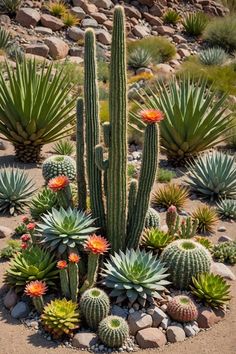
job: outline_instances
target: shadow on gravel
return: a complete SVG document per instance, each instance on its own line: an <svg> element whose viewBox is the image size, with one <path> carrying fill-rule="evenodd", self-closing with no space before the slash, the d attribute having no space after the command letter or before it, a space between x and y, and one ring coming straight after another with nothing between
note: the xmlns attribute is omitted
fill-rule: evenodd
<svg viewBox="0 0 236 354"><path fill-rule="evenodd" d="M28 337L27 336L27 341L32 344L32 345L36 347L47 348L57 348L58 346L55 342L49 341L44 338L39 334L35 333L30 333Z"/></svg>

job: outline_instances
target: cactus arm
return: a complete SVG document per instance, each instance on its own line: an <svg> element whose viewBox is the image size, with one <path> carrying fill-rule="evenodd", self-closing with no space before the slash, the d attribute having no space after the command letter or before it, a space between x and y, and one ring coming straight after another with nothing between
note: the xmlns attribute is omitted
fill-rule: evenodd
<svg viewBox="0 0 236 354"><path fill-rule="evenodd" d="M125 17L123 7L117 6L114 11L113 30L112 36L111 59L110 82L109 112L111 131L109 149L109 168L107 174L107 235L112 247L112 253L120 249L124 248L126 234L127 200L127 182L126 178L127 170L127 120L128 116L127 111L127 93L126 60Z"/></svg>
<svg viewBox="0 0 236 354"><path fill-rule="evenodd" d="M95 147L95 161L98 168L102 171L107 170L109 165L109 163L108 159L104 159L103 154L103 148L100 144Z"/></svg>
<svg viewBox="0 0 236 354"><path fill-rule="evenodd" d="M70 288L70 297L73 302L77 302L78 293L79 281L79 276L78 265L79 264L70 262L68 265L68 272Z"/></svg>
<svg viewBox="0 0 236 354"><path fill-rule="evenodd" d="M158 165L158 161L159 133L159 129L157 124L150 124L146 126L144 140L144 144L142 162L138 186L137 196L134 211L130 223L128 230L128 247L133 248L138 247L140 237L144 227L146 214L149 206L151 190L155 180Z"/></svg>
<svg viewBox="0 0 236 354"><path fill-rule="evenodd" d="M90 193L90 201L93 217L97 219L96 222L99 227L105 229L105 216L102 191L102 173L97 166L95 162L95 154L94 149L97 144L99 144L99 121L98 117L99 115L98 94L97 75L95 41L95 35L93 30L87 29L85 33L85 43L84 66L84 92L85 104L86 126L86 134L87 162L87 170L88 182Z"/></svg>
<svg viewBox="0 0 236 354"><path fill-rule="evenodd" d="M135 205L137 194L137 190L138 184L136 179L132 179L130 183L129 193L128 200L128 212L127 225L131 224L130 223L131 217L133 213Z"/></svg>
<svg viewBox="0 0 236 354"><path fill-rule="evenodd" d="M77 102L77 125L76 134L77 156L76 160L77 168L77 173L78 195L78 209L81 210L85 211L87 207L86 203L87 197L87 190L85 172L85 164L84 131L84 105L83 98L79 98Z"/></svg>

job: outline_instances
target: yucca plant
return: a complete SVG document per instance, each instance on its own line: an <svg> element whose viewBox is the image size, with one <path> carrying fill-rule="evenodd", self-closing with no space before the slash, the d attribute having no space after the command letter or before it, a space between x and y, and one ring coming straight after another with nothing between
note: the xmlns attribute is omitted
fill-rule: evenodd
<svg viewBox="0 0 236 354"><path fill-rule="evenodd" d="M62 20L65 26L68 27L74 26L78 25L80 21L79 20L76 16L76 15L73 14L67 11L67 12L64 13L62 17Z"/></svg>
<svg viewBox="0 0 236 354"><path fill-rule="evenodd" d="M13 168L9 168L3 167L0 172L0 213L13 215L19 213L23 211L25 206L29 204L30 197L35 190L34 187L34 182L29 177L27 173L23 170Z"/></svg>
<svg viewBox="0 0 236 354"><path fill-rule="evenodd" d="M160 298L160 292L165 291L165 287L170 282L166 280L167 276L167 268L150 252L131 249L132 250L127 249L125 253L121 251L113 256L111 255L109 259L104 263L104 268L102 269L103 283L106 287L112 289L110 296L117 298L117 302L121 302L128 299L131 304L138 300L142 304L153 298Z"/></svg>
<svg viewBox="0 0 236 354"><path fill-rule="evenodd" d="M213 151L200 156L193 162L189 163L189 175L188 182L191 188L199 194L206 198L212 200L220 198L236 198L236 165L234 160L234 156L227 155L217 151Z"/></svg>
<svg viewBox="0 0 236 354"><path fill-rule="evenodd" d="M16 291L20 291L24 290L26 284L33 280L41 280L46 282L48 286L55 287L55 283L58 278L58 271L56 268L56 262L54 256L47 251L43 249L36 245L32 245L27 249L23 250L21 253L17 253L10 263L10 266L7 270L5 274L4 282L10 286L16 288Z"/></svg>
<svg viewBox="0 0 236 354"><path fill-rule="evenodd" d="M59 155L65 155L69 156L74 154L73 153L75 152L75 147L73 143L68 139L64 139L66 140L60 140L54 144L53 148L53 152Z"/></svg>
<svg viewBox="0 0 236 354"><path fill-rule="evenodd" d="M64 15L67 11L67 7L64 1L58 0L51 0L47 6L47 7L49 11L53 16L60 17Z"/></svg>
<svg viewBox="0 0 236 354"><path fill-rule="evenodd" d="M227 263L231 265L234 265L236 262L236 241L226 241L228 242L223 242L216 245L214 247L212 252L214 257L218 262Z"/></svg>
<svg viewBox="0 0 236 354"><path fill-rule="evenodd" d="M154 206L159 206L167 208L173 205L178 209L181 209L185 204L186 200L188 196L188 190L187 188L180 185L174 183L170 183L160 187L157 187L152 196L152 202Z"/></svg>
<svg viewBox="0 0 236 354"><path fill-rule="evenodd" d="M0 72L0 133L14 145L17 158L23 162L37 162L40 156L40 152L43 145L56 141L69 134L71 130L69 124L73 124L74 116L75 99L70 96L72 87L67 78L63 75L63 71L53 73L53 63L47 69L44 63L38 72L36 62L24 60L22 63L16 62L16 69L6 65L6 77L4 72Z"/></svg>
<svg viewBox="0 0 236 354"><path fill-rule="evenodd" d="M8 48L10 39L11 38L9 32L7 32L3 27L1 28L0 29L0 49L4 50Z"/></svg>
<svg viewBox="0 0 236 354"><path fill-rule="evenodd" d="M207 82L202 78L197 82L192 81L189 76L179 80L174 78L167 84L157 82L153 88L148 88L139 92L139 98L141 102L135 102L140 109L160 109L165 115L165 119L160 123L161 141L162 148L169 158L175 163L179 163L207 149L224 140L223 135L234 126L232 115L226 115L224 105L226 99L226 95L216 98L216 92L207 87ZM138 112L131 112L131 119L130 123L133 127L142 131L144 126L139 117Z"/></svg>
<svg viewBox="0 0 236 354"><path fill-rule="evenodd" d="M207 65L221 65L226 61L227 57L227 55L223 48L217 47L213 47L211 48L210 48L200 51L199 55L199 59L202 64Z"/></svg>
<svg viewBox="0 0 236 354"><path fill-rule="evenodd" d="M147 49L141 48L137 48L129 54L128 61L128 65L133 68L136 69L144 67L148 67L150 64L152 59L151 55Z"/></svg>
<svg viewBox="0 0 236 354"><path fill-rule="evenodd" d="M56 339L61 337L64 335L71 335L79 326L79 316L78 305L70 300L65 299L56 299L52 301L46 305L41 316L41 321L43 326L45 330L52 334L53 338Z"/></svg>
<svg viewBox="0 0 236 354"><path fill-rule="evenodd" d="M94 221L91 216L77 210L69 208L66 210L61 207L59 210L54 208L49 212L41 217L42 223L37 224L37 230L39 234L42 234L42 239L41 243L51 250L57 250L59 254L63 254L66 251L70 251L84 243L88 236L96 230L92 225Z"/></svg>
<svg viewBox="0 0 236 354"><path fill-rule="evenodd" d="M180 18L181 18L177 11L176 11L172 9L168 9L165 13L163 17L164 23L169 24L171 24L176 25L179 20L180 22Z"/></svg>
<svg viewBox="0 0 236 354"><path fill-rule="evenodd" d="M3 5L3 9L7 12L10 12L8 13L13 14L18 10L22 3L22 0L1 0L1 5Z"/></svg>
<svg viewBox="0 0 236 354"><path fill-rule="evenodd" d="M188 13L183 20L183 22L182 23L187 34L191 36L199 36L202 34L206 27L208 22L208 18L205 14L201 12L196 12L198 13Z"/></svg>
<svg viewBox="0 0 236 354"><path fill-rule="evenodd" d="M236 200L232 199L222 199L216 204L217 206L217 211L220 216L224 218L235 219L236 219Z"/></svg>
<svg viewBox="0 0 236 354"><path fill-rule="evenodd" d="M202 301L207 305L213 307L221 307L225 305L230 299L230 286L221 276L210 273L204 273L195 278L192 279L193 285L194 286L190 286L193 295L197 297L198 299Z"/></svg>
<svg viewBox="0 0 236 354"><path fill-rule="evenodd" d="M158 251L160 251L164 249L167 245L173 241L174 241L175 238L167 233L163 231L156 228L152 228L144 231L141 242L144 247Z"/></svg>
<svg viewBox="0 0 236 354"><path fill-rule="evenodd" d="M58 205L59 206L56 193L47 188L46 188L41 191L34 197L32 198L30 208L30 212L33 219L38 220L42 217L41 216L49 211L51 211L54 206L55 209Z"/></svg>
<svg viewBox="0 0 236 354"><path fill-rule="evenodd" d="M214 228L216 225L218 221L218 217L216 212L215 209L206 205L202 205L197 208L193 211L191 215L193 220L198 220L198 226L197 231L200 233L206 234L210 234L214 232Z"/></svg>

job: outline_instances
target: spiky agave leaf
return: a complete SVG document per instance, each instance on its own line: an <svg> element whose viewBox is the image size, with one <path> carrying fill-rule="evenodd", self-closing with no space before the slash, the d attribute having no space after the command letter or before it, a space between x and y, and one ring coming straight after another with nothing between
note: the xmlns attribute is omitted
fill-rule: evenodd
<svg viewBox="0 0 236 354"><path fill-rule="evenodd" d="M65 299L57 299L53 300L48 304L44 308L43 313L41 316L41 320L45 330L51 333L55 339L60 337L64 335L71 335L75 329L78 329L79 325L79 313L78 308L77 310L78 305L70 300Z"/></svg>
<svg viewBox="0 0 236 354"><path fill-rule="evenodd" d="M201 78L198 82L192 81L190 77L186 77L180 80L172 79L169 83L157 82L153 90L149 87L139 93L140 100L135 103L141 110L146 109L160 109L165 115L165 119L160 123L161 141L161 145L165 153L176 162L181 162L215 145L216 143L224 140L224 134L234 126L232 114L226 116L224 103L226 99L226 94L215 100L216 94L212 87L209 88L207 82ZM141 122L138 111L130 114L131 119L130 123L134 129L144 130L145 125Z"/></svg>
<svg viewBox="0 0 236 354"><path fill-rule="evenodd" d="M232 199L222 199L216 204L217 208L217 211L220 216L225 218L236 219L236 200Z"/></svg>
<svg viewBox="0 0 236 354"><path fill-rule="evenodd" d="M43 223L38 223L36 231L40 234L42 234L42 239L41 243L52 250L57 250L61 254L68 250L72 249L81 245L87 239L89 235L97 230L97 228L92 226L94 221L91 216L84 213L75 209L68 208L66 211L62 206L59 210L52 208L52 212L49 212L41 217Z"/></svg>
<svg viewBox="0 0 236 354"><path fill-rule="evenodd" d="M104 268L102 269L103 283L107 288L113 289L110 294L111 297L117 297L117 302L121 302L127 299L132 303L136 301L136 300L143 304L146 300L150 300L150 298L159 298L161 297L159 293L165 290L166 285L171 283L165 279L168 277L167 268L150 252L131 249L126 251L125 253L121 251L110 256L110 259L104 263Z"/></svg>
<svg viewBox="0 0 236 354"><path fill-rule="evenodd" d="M193 295L194 295L206 304L212 307L221 307L225 304L230 300L230 286L221 276L210 273L200 274L198 277L192 279L193 285L194 286L190 286Z"/></svg>
<svg viewBox="0 0 236 354"><path fill-rule="evenodd" d="M40 219L41 215L42 215L52 210L53 207L59 206L56 193L52 192L49 188L45 188L41 191L31 200L30 211L32 218L36 220Z"/></svg>
<svg viewBox="0 0 236 354"><path fill-rule="evenodd" d="M8 168L4 167L0 172L0 213L8 213L13 216L16 213L21 213L25 206L29 205L29 200L32 194L35 190L33 181L29 177L27 173L23 170L12 168Z"/></svg>
<svg viewBox="0 0 236 354"><path fill-rule="evenodd" d="M43 249L36 245L32 245L31 247L15 255L10 264L10 266L7 270L5 274L4 282L9 285L16 288L17 292L23 290L28 282L34 280L41 280L46 282L50 286L55 286L55 282L58 278L58 271L56 268L56 262L54 256L47 251Z"/></svg>
<svg viewBox="0 0 236 354"><path fill-rule="evenodd" d="M201 156L199 156L195 163L189 163L190 171L188 180L190 187L198 193L209 199L224 198L236 198L236 165L234 159L234 157L217 151L212 151L214 152L209 152Z"/></svg>
<svg viewBox="0 0 236 354"><path fill-rule="evenodd" d="M219 65L223 64L226 60L227 59L227 55L223 48L218 47L214 47L212 48L208 48L204 50L200 51L199 56L200 62L205 65Z"/></svg>

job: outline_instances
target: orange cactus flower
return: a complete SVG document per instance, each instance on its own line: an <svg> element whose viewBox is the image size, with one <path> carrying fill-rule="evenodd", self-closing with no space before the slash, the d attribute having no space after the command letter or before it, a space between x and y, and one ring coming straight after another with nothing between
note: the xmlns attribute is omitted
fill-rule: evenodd
<svg viewBox="0 0 236 354"><path fill-rule="evenodd" d="M67 266L67 262L65 260L61 260L57 262L57 268L60 269L65 269Z"/></svg>
<svg viewBox="0 0 236 354"><path fill-rule="evenodd" d="M48 187L54 192L56 192L62 190L69 185L69 178L66 176L58 176L56 177L51 179L48 183Z"/></svg>
<svg viewBox="0 0 236 354"><path fill-rule="evenodd" d="M73 263L78 263L80 260L79 254L78 256L76 253L71 253L68 258L69 258L69 261Z"/></svg>
<svg viewBox="0 0 236 354"><path fill-rule="evenodd" d="M37 281L32 281L26 285L25 290L25 294L31 297L39 297L45 294L47 290L47 287L45 282L36 280Z"/></svg>
<svg viewBox="0 0 236 354"><path fill-rule="evenodd" d="M164 119L164 115L160 110L148 109L140 112L141 117L144 122L148 124L152 124L157 123Z"/></svg>
<svg viewBox="0 0 236 354"><path fill-rule="evenodd" d="M36 226L36 224L34 223L30 223L26 226L28 230L34 230Z"/></svg>
<svg viewBox="0 0 236 354"><path fill-rule="evenodd" d="M103 254L108 251L109 247L110 249L110 245L108 242L104 237L100 236L98 236L94 234L95 235L90 236L85 243L85 250L89 251L95 254Z"/></svg>

